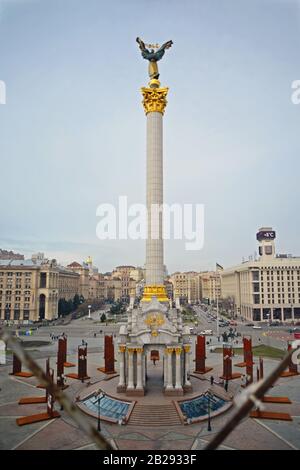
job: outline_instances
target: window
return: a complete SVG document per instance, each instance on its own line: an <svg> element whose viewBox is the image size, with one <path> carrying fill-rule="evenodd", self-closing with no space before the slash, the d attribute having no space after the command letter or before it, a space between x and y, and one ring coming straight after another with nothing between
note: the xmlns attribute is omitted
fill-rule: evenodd
<svg viewBox="0 0 300 470"><path fill-rule="evenodd" d="M23 319L25 320L29 320L29 310L24 310L23 313Z"/></svg>

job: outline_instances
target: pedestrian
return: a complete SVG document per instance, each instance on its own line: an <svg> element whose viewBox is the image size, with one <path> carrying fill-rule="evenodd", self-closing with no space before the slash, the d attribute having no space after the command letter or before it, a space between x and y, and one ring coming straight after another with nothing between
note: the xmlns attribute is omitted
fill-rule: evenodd
<svg viewBox="0 0 300 470"><path fill-rule="evenodd" d="M243 374L241 378L241 387L244 388L245 384L245 375Z"/></svg>
<svg viewBox="0 0 300 470"><path fill-rule="evenodd" d="M228 391L228 380L226 380L224 384L224 388L227 393Z"/></svg>
<svg viewBox="0 0 300 470"><path fill-rule="evenodd" d="M210 378L210 383L212 387L214 383L214 378L212 375Z"/></svg>

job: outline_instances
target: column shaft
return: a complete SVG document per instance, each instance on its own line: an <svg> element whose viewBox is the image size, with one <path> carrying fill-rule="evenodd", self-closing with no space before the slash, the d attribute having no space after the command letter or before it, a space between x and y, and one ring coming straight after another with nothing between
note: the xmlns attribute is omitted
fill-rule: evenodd
<svg viewBox="0 0 300 470"><path fill-rule="evenodd" d="M168 349L167 356L167 378L166 389L173 389L172 363L172 359L173 351L169 350Z"/></svg>
<svg viewBox="0 0 300 470"><path fill-rule="evenodd" d="M190 353L188 348L186 346L185 348L185 357L184 355L185 361L185 367L184 384L186 386L191 386L191 383L189 379L190 363Z"/></svg>
<svg viewBox="0 0 300 470"><path fill-rule="evenodd" d="M133 351L128 351L128 379L127 390L130 389L134 389L134 380L133 361Z"/></svg>
<svg viewBox="0 0 300 470"><path fill-rule="evenodd" d="M119 374L120 372L119 379L119 387L123 387L125 384L125 352L122 350L120 350L119 353Z"/></svg>
<svg viewBox="0 0 300 470"><path fill-rule="evenodd" d="M180 389L182 388L181 377L181 347L179 350L179 347L176 351L176 383L175 387L176 389Z"/></svg>
<svg viewBox="0 0 300 470"><path fill-rule="evenodd" d="M147 199L148 221L148 235L146 243L146 285L162 285L164 280L163 248L162 229L162 213L157 211L153 212L154 207L158 207L162 205L163 201L163 133L162 122L163 118L161 112L149 112L147 115Z"/></svg>
<svg viewBox="0 0 300 470"><path fill-rule="evenodd" d="M143 373L142 364L142 359L143 355L142 354L142 350L138 350L137 353L137 382L136 389L143 389L143 380L142 371Z"/></svg>

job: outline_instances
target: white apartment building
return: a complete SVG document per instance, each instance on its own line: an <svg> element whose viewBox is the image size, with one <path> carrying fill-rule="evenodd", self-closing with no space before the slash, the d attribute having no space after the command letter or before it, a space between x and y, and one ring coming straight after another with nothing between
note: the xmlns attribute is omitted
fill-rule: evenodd
<svg viewBox="0 0 300 470"><path fill-rule="evenodd" d="M276 235L274 230L269 227L261 227L257 234L257 238L259 245L259 258L256 260L250 260L236 266L221 271L221 295L223 299L232 299L233 306L235 314L240 315L249 320L254 321L278 321L290 322L300 320L300 257L294 257L290 255L280 254L276 254L275 247L275 241Z"/></svg>

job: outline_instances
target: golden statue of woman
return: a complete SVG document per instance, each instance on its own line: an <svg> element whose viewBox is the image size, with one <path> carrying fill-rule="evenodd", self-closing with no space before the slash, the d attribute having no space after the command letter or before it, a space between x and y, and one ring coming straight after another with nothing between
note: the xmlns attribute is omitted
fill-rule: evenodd
<svg viewBox="0 0 300 470"><path fill-rule="evenodd" d="M153 49L147 49L145 44L139 37L135 40L138 42L140 50L142 51L142 56L143 58L148 60L149 62L149 66L148 71L150 79L157 79L158 81L159 75L159 74L157 62L162 58L164 54L166 49L170 48L172 46L173 42L172 40L168 41L165 43L156 51Z"/></svg>

